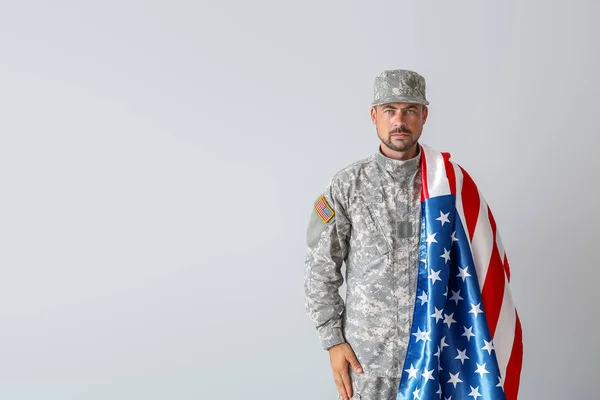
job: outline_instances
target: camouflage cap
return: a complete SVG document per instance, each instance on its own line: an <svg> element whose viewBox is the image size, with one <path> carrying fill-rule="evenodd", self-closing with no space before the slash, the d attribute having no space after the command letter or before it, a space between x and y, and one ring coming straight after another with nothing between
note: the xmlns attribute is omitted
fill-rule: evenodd
<svg viewBox="0 0 600 400"><path fill-rule="evenodd" d="M401 102L414 103L426 105L430 103L426 100L425 91L425 78L413 71L400 69L398 70L388 70L384 71L375 78L374 91L372 106L395 102Z"/></svg>

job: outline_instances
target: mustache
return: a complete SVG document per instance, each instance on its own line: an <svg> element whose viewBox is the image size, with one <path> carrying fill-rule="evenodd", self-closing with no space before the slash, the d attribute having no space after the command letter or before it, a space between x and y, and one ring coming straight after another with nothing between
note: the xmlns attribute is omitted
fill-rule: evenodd
<svg viewBox="0 0 600 400"><path fill-rule="evenodd" d="M413 132L406 127L402 126L400 127L395 129L389 132L390 136L391 135L395 133L406 133L413 134L411 133Z"/></svg>

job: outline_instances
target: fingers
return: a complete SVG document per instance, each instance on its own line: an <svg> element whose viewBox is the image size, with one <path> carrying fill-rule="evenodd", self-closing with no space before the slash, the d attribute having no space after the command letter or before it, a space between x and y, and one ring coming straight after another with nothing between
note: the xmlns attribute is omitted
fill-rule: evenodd
<svg viewBox="0 0 600 400"><path fill-rule="evenodd" d="M347 343L332 347L329 351L334 378L335 383L341 400L348 400L353 396L352 383L350 373L350 367L358 374L362 374L363 370L352 348Z"/></svg>
<svg viewBox="0 0 600 400"><path fill-rule="evenodd" d="M349 375L347 368L346 370L342 371L340 375L341 375L342 381L348 398L352 398L352 390L351 379Z"/></svg>
<svg viewBox="0 0 600 400"><path fill-rule="evenodd" d="M349 398L346 391L345 386L340 373L334 373L334 380L341 400L348 400Z"/></svg>
<svg viewBox="0 0 600 400"><path fill-rule="evenodd" d="M354 352L350 351L346 356L347 361L349 362L353 369L356 373L363 373L363 370Z"/></svg>

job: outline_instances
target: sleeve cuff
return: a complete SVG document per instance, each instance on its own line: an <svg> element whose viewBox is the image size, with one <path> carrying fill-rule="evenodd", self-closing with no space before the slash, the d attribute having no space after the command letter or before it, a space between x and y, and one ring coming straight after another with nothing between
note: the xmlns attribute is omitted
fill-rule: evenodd
<svg viewBox="0 0 600 400"><path fill-rule="evenodd" d="M333 327L328 329L324 329L319 332L320 341L324 350L328 350L332 347L338 344L346 342L343 335L342 329L337 327Z"/></svg>

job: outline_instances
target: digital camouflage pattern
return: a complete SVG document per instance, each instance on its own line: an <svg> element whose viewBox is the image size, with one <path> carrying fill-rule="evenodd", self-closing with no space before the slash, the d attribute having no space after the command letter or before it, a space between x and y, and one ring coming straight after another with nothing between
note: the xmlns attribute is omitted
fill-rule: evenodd
<svg viewBox="0 0 600 400"><path fill-rule="evenodd" d="M349 400L381 400L385 399L396 400L406 400L402 398L397 399L398 393L398 389L400 382L400 378L394 378L380 377L364 374L357 374L351 370L350 372L353 391L353 395Z"/></svg>
<svg viewBox="0 0 600 400"><path fill-rule="evenodd" d="M400 102L414 103L428 105L429 103L426 99L426 86L424 77L412 70L388 70L384 71L375 78L374 87L374 92L372 106L389 103Z"/></svg>
<svg viewBox="0 0 600 400"><path fill-rule="evenodd" d="M329 182L323 196L336 215L326 224L313 209L308 227L305 281L306 310L309 316L316 326L323 348L327 349L345 341L350 344L367 375L394 378L400 377L409 340L418 273L421 206L420 197L421 184L420 153L411 160L403 161L387 158L380 151L339 171ZM345 304L338 291L345 278L347 286ZM342 277L341 268L344 261L346 266L346 275Z"/></svg>

